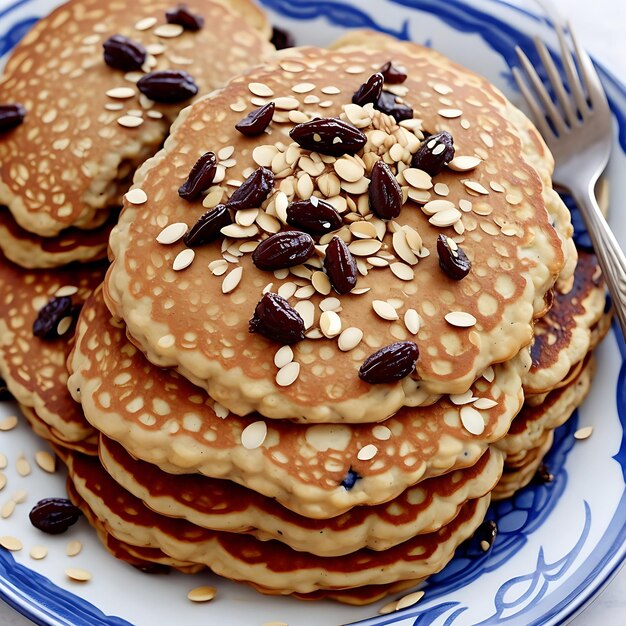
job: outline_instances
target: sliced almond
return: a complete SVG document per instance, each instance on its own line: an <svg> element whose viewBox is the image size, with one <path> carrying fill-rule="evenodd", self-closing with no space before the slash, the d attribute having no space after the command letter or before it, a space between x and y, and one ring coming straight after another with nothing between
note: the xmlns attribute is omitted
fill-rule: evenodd
<svg viewBox="0 0 626 626"><path fill-rule="evenodd" d="M280 386L285 387L289 386L294 383L297 379L300 373L300 363L293 361L280 369L276 375L276 383Z"/></svg>
<svg viewBox="0 0 626 626"><path fill-rule="evenodd" d="M251 450L259 448L264 442L267 435L267 426L265 422L260 420L250 424L241 432L241 442L244 448Z"/></svg>
<svg viewBox="0 0 626 626"><path fill-rule="evenodd" d="M446 321L450 324L454 326L463 328L468 327L474 326L477 322L476 318L469 313L460 311L456 311L446 314L445 317Z"/></svg>
<svg viewBox="0 0 626 626"><path fill-rule="evenodd" d="M229 273L227 274L222 283L221 289L223 294L227 294L233 291L239 284L242 278L243 272L243 267L239 266L234 269Z"/></svg>
<svg viewBox="0 0 626 626"><path fill-rule="evenodd" d="M157 242L165 245L169 245L177 242L185 235L188 229L187 224L180 222L176 223L172 223L163 229L156 238Z"/></svg>
<svg viewBox="0 0 626 626"><path fill-rule="evenodd" d="M375 300L372 302L372 306L377 315L383 319L393 321L400 319L396 310L389 302L381 300Z"/></svg>
<svg viewBox="0 0 626 626"><path fill-rule="evenodd" d="M201 586L195 588L188 592L187 597L190 601L200 603L204 602L208 602L214 599L218 591L214 587L208 586Z"/></svg>
<svg viewBox="0 0 626 626"><path fill-rule="evenodd" d="M333 338L341 333L342 325L341 319L337 313L333 311L325 311L321 314L320 321L320 329L326 338Z"/></svg>
<svg viewBox="0 0 626 626"><path fill-rule="evenodd" d="M92 574L88 571L84 569L78 568L70 568L65 570L66 576L71 580L75 582L89 582L92 578Z"/></svg>

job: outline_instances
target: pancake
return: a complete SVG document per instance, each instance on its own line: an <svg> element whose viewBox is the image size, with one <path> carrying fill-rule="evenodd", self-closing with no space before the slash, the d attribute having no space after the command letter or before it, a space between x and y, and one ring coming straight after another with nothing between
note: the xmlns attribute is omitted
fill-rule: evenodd
<svg viewBox="0 0 626 626"><path fill-rule="evenodd" d="M492 496L494 500L501 500L511 497L517 491L528 485L532 480L539 468L545 456L549 451L552 445L554 434L552 430L547 430L540 439L538 446L525 451L520 454L514 463L505 466L505 469L500 480L492 492Z"/></svg>
<svg viewBox="0 0 626 626"><path fill-rule="evenodd" d="M111 535L124 542L141 547L158 548L175 559L204 564L217 574L231 579L254 584L257 588L282 594L314 592L319 589L347 589L373 584L378 585L422 578L441 570L452 557L457 546L472 534L482 521L489 503L489 496L468 502L453 521L435 533L422 535L382 552L363 550L338 557L321 557L294 551L278 541L260 541L251 536L206 530L182 520L163 517L149 510L136 498L124 490L110 478L96 459L72 455L67 459L68 471L76 491Z"/></svg>
<svg viewBox="0 0 626 626"><path fill-rule="evenodd" d="M68 227L93 228L105 222L112 207L117 209L128 186L129 173L159 148L179 110L190 102L158 105L140 96L134 85L144 71L126 72L108 66L103 60L103 42L117 33L152 49L143 66L145 70L183 70L192 75L200 93L208 93L225 83L230 76L246 69L274 51L269 42L270 28L262 13L251 1L223 2L208 0L190 0L186 3L191 11L204 17L207 26L199 30L179 32L176 25L165 27L165 12L173 6L172 0L137 0L131 3L114 0L104 4L99 0L71 0L37 23L17 46L7 64L0 86L0 103L20 103L27 110L24 123L0 137L0 204L6 205L19 225L30 232L46 237L55 237ZM106 93L119 88L129 89L130 97L110 96Z"/></svg>
<svg viewBox="0 0 626 626"><path fill-rule="evenodd" d="M66 448L73 451L92 456L97 456L98 452L98 442L99 438L97 433L93 432L80 441L67 441L62 434L57 431L41 419L33 409L24 405L19 405L22 414L35 434L56 447Z"/></svg>
<svg viewBox="0 0 626 626"><path fill-rule="evenodd" d="M595 255L580 250L573 288L565 294L557 290L550 311L535 324L534 339L531 349L533 363L531 369L524 378L524 390L527 395L543 393L567 384L570 370L582 361L591 347L591 330L602 318L605 307L605 287Z"/></svg>
<svg viewBox="0 0 626 626"><path fill-rule="evenodd" d="M585 358L572 366L564 378L554 386L553 390L547 392L531 394L527 393L525 396L525 405L535 407L541 405L552 392L568 385L579 376L585 365ZM606 336L611 328L612 311L609 307L603 314L599 321L590 329L589 350L588 354L592 352Z"/></svg>
<svg viewBox="0 0 626 626"><path fill-rule="evenodd" d="M41 421L55 432L55 436L65 444L80 443L94 434L94 430L85 419L80 406L72 398L67 389L68 373L66 367L66 360L70 351L73 325L59 337L48 339L36 337L33 333L33 325L40 310L63 288L68 294L76 290L70 297L73 307L79 307L102 280L106 266L101 264L90 266L69 266L65 268L52 270L24 270L4 259L0 259L0 374L5 381L11 393L20 404L33 410ZM76 316L75 308L68 317Z"/></svg>
<svg viewBox="0 0 626 626"><path fill-rule="evenodd" d="M566 422L577 407L581 405L590 390L595 368L595 361L590 353L585 361L583 367L577 377L566 386L549 393L543 403L537 406L531 406L525 405L521 412L513 421L510 429L506 436L495 445L507 455L507 460L512 456L537 447L545 431L553 430Z"/></svg>
<svg viewBox="0 0 626 626"><path fill-rule="evenodd" d="M72 499L81 509L91 525L95 528L99 538L109 552L117 558L145 572L157 574L166 573L169 568L176 569L184 573L193 574L205 569L203 565L193 564L176 560L156 548L150 548L134 546L117 539L107 532L103 524L96 516L69 481L68 490ZM345 604L362 605L373 603L392 593L396 593L417 585L421 581L416 580L382 585L370 585L348 590L324 591L319 591L307 594L292 594L298 598L304 600L317 600L325 598L336 600ZM277 595L273 590L265 589L264 593L271 595Z"/></svg>
<svg viewBox="0 0 626 626"><path fill-rule="evenodd" d="M63 266L75 262L90 262L106 258L109 235L113 224L117 218L116 214L101 226L95 229L86 231L75 228L68 228L61 232L58 236L46 238L35 235L20 227L15 221L8 210L0 208L0 249L8 260L27 269L38 268L51 268Z"/></svg>
<svg viewBox="0 0 626 626"><path fill-rule="evenodd" d="M132 455L171 473L200 473L215 478L226 478L279 501L284 506L307 517L326 518L341 514L356 505L382 503L401 494L408 487L424 479L474 465L491 443L503 437L522 404L521 373L531 360L526 349L514 360L494 367L487 377L479 379L465 397L442 398L435 406L402 409L382 425L305 425L279 420L263 421L260 416L237 417L212 401L202 389L196 387L175 372L153 367L127 339L124 325L110 318L99 291L84 307L79 320L74 351L67 363L71 373L68 385L74 398L81 402L86 418L95 428L122 445ZM482 420L483 432L474 435L463 426L461 416L469 413Z"/></svg>
<svg viewBox="0 0 626 626"><path fill-rule="evenodd" d="M100 459L105 469L114 480L156 512L166 516L181 518L207 529L250 534L262 540L277 540L298 551L307 551L320 556L336 556L349 553L365 547L378 551L385 550L417 535L435 531L451 521L466 501L484 496L491 491L501 474L503 456L496 450L488 450L474 466L424 481L389 502L377 506L353 508L342 516L325 520L316 520L293 514L272 500L228 481L212 479L198 475L170 475L150 464L133 459L120 445L102 436L100 443Z"/></svg>
<svg viewBox="0 0 626 626"><path fill-rule="evenodd" d="M326 51L309 48L282 53L277 60L231 81L228 86L186 109L177 120L163 150L136 173L134 190L147 194L146 204L126 204L110 243L114 260L105 283L106 302L114 315L124 320L135 344L159 367L173 367L234 413L241 415L256 411L269 418L319 422L371 422L384 420L404 405L426 405L443 393L464 393L489 365L513 358L532 338L532 319L545 310L544 297L565 266L564 248L575 257L568 213L549 183L553 162L527 120L487 82L431 50L406 42L392 57L409 72L407 82L394 88L421 121L400 127L391 117L368 106L352 108L350 97L371 74L389 60L390 52L373 50ZM328 300L328 280L319 272L331 233L321 240L313 257L288 271L259 271L248 251L284 225L277 217L286 201L311 197L326 198L344 212L340 233L358 259L357 291ZM205 205L226 201L253 170L263 164L273 170L276 182L269 198L242 215L226 238L188 250L180 240L166 246L156 240L166 225L183 224L191 228L207 207L180 199L177 191L201 153L235 147L226 182L212 187ZM310 326L309 336L293 346L296 377L277 381L273 355L283 344L249 332L249 321L269 283L271 292L285 294L291 307L299 307ZM369 140L355 158L320 155L294 144L288 134L296 121L339 116L356 121ZM458 156L478 156L474 170L462 172L445 169L432 180L422 170L406 179L404 171L425 134L450 130ZM365 383L357 374L368 355L400 340L414 341L420 350L415 372L395 382ZM407 197L399 217L385 222L369 211L367 191L373 163L382 158L397 176ZM463 280L453 280L440 269L435 248L440 233L454 239L470 259L473 268ZM283 110L260 138L243 137L234 127L252 107L275 99ZM322 308L334 310L333 325L364 337L353 350L342 351L321 319ZM457 233L444 218L425 214L441 209L457 220ZM401 322L406 315L422 323L416 334ZM435 182L444 197L424 189ZM563 235L557 234L551 222L562 222ZM467 320L467 327L454 326L457 317ZM417 254L406 248L408 235ZM402 278L385 266L389 261ZM206 271L210 262L218 275ZM315 292L314 275L322 293Z"/></svg>

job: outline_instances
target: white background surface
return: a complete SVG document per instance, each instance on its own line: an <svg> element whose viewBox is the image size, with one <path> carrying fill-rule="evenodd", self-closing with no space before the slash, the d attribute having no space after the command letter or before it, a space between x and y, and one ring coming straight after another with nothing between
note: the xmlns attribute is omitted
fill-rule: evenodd
<svg viewBox="0 0 626 626"><path fill-rule="evenodd" d="M583 43L592 54L618 77L622 82L626 84L626 0L553 0L553 4L571 21ZM572 626L616 626L626 623L626 569L624 569L593 604L572 622ZM0 601L0 626L28 626L31 622ZM509 0L533 8L537 5L532 0ZM166 626L160 624L154 626Z"/></svg>

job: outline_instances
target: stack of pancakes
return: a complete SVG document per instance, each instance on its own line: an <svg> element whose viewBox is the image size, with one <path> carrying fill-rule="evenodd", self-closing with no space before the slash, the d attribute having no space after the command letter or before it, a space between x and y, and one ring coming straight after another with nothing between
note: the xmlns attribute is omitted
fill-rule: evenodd
<svg viewBox="0 0 626 626"><path fill-rule="evenodd" d="M6 264L0 274L0 370L36 432L53 443L69 469L69 492L113 554L136 565L163 564L191 573L207 567L222 576L251 584L262 592L362 604L414 585L443 567L483 521L492 495L503 498L529 482L551 443L552 433L584 399L594 367L590 352L608 329L604 290L593 255L575 251L569 213L551 186L552 159L536 130L491 84L432 51L370 33L354 32L329 50L302 48L282 52L179 113L162 150L138 169L109 242L112 264L100 289L101 268L77 270L25 271ZM271 269L259 269L257 246L279 232L293 231L292 202L307 202L310 210L331 206L341 223L316 235L308 257ZM45 341L32 335L43 304L68 295L83 308L75 328ZM366 138L357 149L341 133L325 142L325 129L310 134L319 151L293 141L290 130L317 119L338 118ZM384 215L374 190L373 168L381 160L398 182L403 206L397 216ZM179 191L208 151L223 160L195 198L182 198ZM230 221L199 246L187 247L183 236L218 211ZM252 137L235 130L243 118L272 102L275 108L270 124ZM472 266L465 277L451 277L436 243L440 234L455 260L464 252ZM418 153L430 150L431 161L443 153L436 139L443 130L452 135L455 154L429 173ZM339 243L344 242L343 278L356 268L356 286L339 288L330 248ZM372 75L384 69L384 95L362 102ZM282 309L257 333L269 293ZM71 223L81 229L101 215L91 206ZM283 339L295 318L302 332L294 341ZM376 377L363 373L374 361ZM415 356L406 368L406 351Z"/></svg>
<svg viewBox="0 0 626 626"><path fill-rule="evenodd" d="M202 95L224 84L232 76L257 63L274 50L268 40L271 29L263 13L249 0L189 0L188 11L204 20L206 26L196 31L168 21L165 13L177 5L169 0L136 0L131 5L123 1L72 0L36 24L16 48L6 66L0 85L0 104L19 103L27 111L23 124L3 135L0 141L0 248L8 259L26 268L49 268L106 258L108 237L136 168L159 149L180 109L189 104L192 98L176 102L153 101L140 92L136 85L142 77L157 71L186 71ZM144 52L143 64L132 71L105 63L102 45L114 36L124 36ZM221 46L224 36L231 42L228 47ZM219 49L220 57L210 58Z"/></svg>

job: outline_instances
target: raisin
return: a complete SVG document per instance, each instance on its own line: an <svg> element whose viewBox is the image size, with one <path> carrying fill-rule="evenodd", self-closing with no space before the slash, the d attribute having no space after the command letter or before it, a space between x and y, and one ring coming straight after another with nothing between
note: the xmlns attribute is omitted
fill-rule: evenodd
<svg viewBox="0 0 626 626"><path fill-rule="evenodd" d="M185 4L180 4L175 8L173 8L166 11L166 20L168 23L180 25L186 30L193 31L198 31L204 27L204 18L200 15L194 14Z"/></svg>
<svg viewBox="0 0 626 626"><path fill-rule="evenodd" d="M48 498L40 501L30 511L29 518L33 526L45 533L50 534L60 534L66 532L70 526L76 523L81 515L81 511L66 498Z"/></svg>
<svg viewBox="0 0 626 626"><path fill-rule="evenodd" d="M390 61L383 65L379 71L383 75L385 83L392 84L400 84L406 81L407 77L406 72L402 69L394 65Z"/></svg>
<svg viewBox="0 0 626 626"><path fill-rule="evenodd" d="M324 261L324 267L331 283L336 292L340 294L345 294L349 292L356 286L357 280L357 266L354 258L346 245L341 238L335 236L328 245L326 249L326 255Z"/></svg>
<svg viewBox="0 0 626 626"><path fill-rule="evenodd" d="M254 208L259 208L272 191L274 184L274 175L272 171L262 166L256 170L244 181L242 185L235 190L227 203L228 207L235 210Z"/></svg>
<svg viewBox="0 0 626 626"><path fill-rule="evenodd" d="M0 378L0 401L9 400L13 399L12 398L12 394L10 392L4 379Z"/></svg>
<svg viewBox="0 0 626 626"><path fill-rule="evenodd" d="M117 34L108 38L103 44L104 52L104 61L109 67L126 71L136 71L141 69L147 58L147 52L143 45L128 38L128 37Z"/></svg>
<svg viewBox="0 0 626 626"><path fill-rule="evenodd" d="M171 573L171 567L165 564L148 562L139 562L130 564L140 572L152 575L166 575Z"/></svg>
<svg viewBox="0 0 626 626"><path fill-rule="evenodd" d="M363 106L369 103L376 103L380 96L381 95L384 81L383 75L379 73L375 73L363 84L359 88L352 97L352 103Z"/></svg>
<svg viewBox="0 0 626 626"><path fill-rule="evenodd" d="M353 154L364 147L368 138L359 130L340 119L334 118L322 118L296 125L289 133L290 137L305 149L332 156L341 156L345 154Z"/></svg>
<svg viewBox="0 0 626 626"><path fill-rule="evenodd" d="M477 528L472 536L464 544L464 548L467 555L476 557L481 556L491 549L496 539L498 530L496 522L492 520L486 520Z"/></svg>
<svg viewBox="0 0 626 626"><path fill-rule="evenodd" d="M270 271L292 267L306 262L315 253L314 241L309 234L299 231L284 231L272 235L260 243L252 254L252 260L258 269Z"/></svg>
<svg viewBox="0 0 626 626"><path fill-rule="evenodd" d="M422 142L412 159L411 166L427 172L430 176L434 176L440 173L445 165L451 161L454 157L455 152L453 138L451 134L447 131L444 131L430 136Z"/></svg>
<svg viewBox="0 0 626 626"><path fill-rule="evenodd" d="M153 101L163 103L179 103L187 100L198 94L198 87L191 75L184 71L180 70L159 70L145 75L137 81L137 86L141 93Z"/></svg>
<svg viewBox="0 0 626 626"><path fill-rule="evenodd" d="M262 134L267 128L272 120L275 109L275 102L271 102L251 112L244 118L240 122L236 124L235 128L244 135L250 137Z"/></svg>
<svg viewBox="0 0 626 626"><path fill-rule="evenodd" d="M26 113L26 111L23 105L17 103L11 104L0 105L0 133L9 131L20 125L24 120Z"/></svg>
<svg viewBox="0 0 626 626"><path fill-rule="evenodd" d="M402 341L385 346L368 357L362 365L359 371L359 378L367 383L374 384L390 383L404 378L414 371L419 352L417 345L410 341Z"/></svg>
<svg viewBox="0 0 626 626"><path fill-rule="evenodd" d="M374 106L374 108L384 113L393 117L396 121L398 123L404 120L411 119L413 118L413 109L407 105L398 102L396 96L388 92L383 91Z"/></svg>
<svg viewBox="0 0 626 626"><path fill-rule="evenodd" d="M287 208L287 223L313 235L323 235L339 229L343 223L342 217L331 204L321 199L312 196L309 200L291 202Z"/></svg>
<svg viewBox="0 0 626 626"><path fill-rule="evenodd" d="M441 268L448 276L454 280L460 280L467 276L471 268L471 264L468 258L464 252L454 241L440 233L437 240L437 250L439 258L439 264Z"/></svg>
<svg viewBox="0 0 626 626"><path fill-rule="evenodd" d="M350 468L347 473L343 480L339 483L348 491L350 491L361 477L357 472Z"/></svg>
<svg viewBox="0 0 626 626"><path fill-rule="evenodd" d="M296 43L294 36L288 31L284 29L274 26L272 32L271 42L275 47L278 50L294 47Z"/></svg>
<svg viewBox="0 0 626 626"><path fill-rule="evenodd" d="M200 246L215 240L222 236L221 229L233 222L231 216L226 206L222 205L217 205L216 207L205 212L192 227L184 237L183 241L187 247L191 248Z"/></svg>
<svg viewBox="0 0 626 626"><path fill-rule="evenodd" d="M196 162L192 168L188 177L178 191L180 197L189 201L195 201L205 191L209 188L213 181L217 170L217 160L216 155L212 152L205 152Z"/></svg>
<svg viewBox="0 0 626 626"><path fill-rule="evenodd" d="M251 333L258 333L283 345L293 344L303 339L305 331L304 321L297 311L283 298L277 294L268 291L261 299L255 309L254 314L249 323L249 329Z"/></svg>
<svg viewBox="0 0 626 626"><path fill-rule="evenodd" d="M371 174L371 182L369 188L369 206L373 213L382 219L388 220L398 217L401 211L402 205L402 191L400 186L388 165L381 160L374 164Z"/></svg>
<svg viewBox="0 0 626 626"><path fill-rule="evenodd" d="M58 338L57 327L60 321L64 318L72 315L73 311L72 302L69 296L54 297L40 310L33 324L33 334L37 337L45 339L54 339Z"/></svg>
<svg viewBox="0 0 626 626"><path fill-rule="evenodd" d="M532 480L532 484L538 485L542 485L550 483L554 481L554 475L550 471L548 467L545 463L542 463L537 470Z"/></svg>

